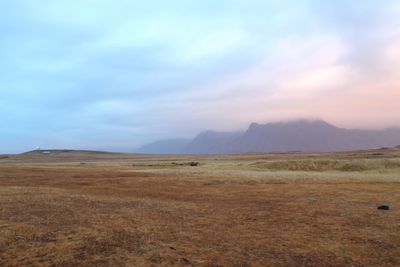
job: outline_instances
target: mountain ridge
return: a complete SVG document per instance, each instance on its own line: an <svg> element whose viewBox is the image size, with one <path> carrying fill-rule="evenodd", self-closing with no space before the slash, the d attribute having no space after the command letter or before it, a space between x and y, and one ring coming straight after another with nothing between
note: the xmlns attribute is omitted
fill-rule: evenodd
<svg viewBox="0 0 400 267"><path fill-rule="evenodd" d="M239 132L226 132L206 131L199 134L187 143L178 149L172 147L169 149L164 148L161 154L232 154L258 152L287 152L291 151L314 152L332 152L371 149L375 149L383 147L394 147L400 144L400 128L390 128L379 130L348 129L337 127L323 120L310 120L302 119L292 121L261 124L255 122L251 123L245 131ZM152 153L157 153L157 148L153 147ZM140 152L147 153L145 150L141 149Z"/></svg>

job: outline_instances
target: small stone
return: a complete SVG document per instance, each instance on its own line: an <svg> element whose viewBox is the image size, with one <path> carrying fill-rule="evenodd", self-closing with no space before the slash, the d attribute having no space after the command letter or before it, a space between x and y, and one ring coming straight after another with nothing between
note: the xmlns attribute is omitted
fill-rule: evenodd
<svg viewBox="0 0 400 267"><path fill-rule="evenodd" d="M185 258L181 258L181 262L185 264L186 265L190 265L193 263L189 262L191 261Z"/></svg>
<svg viewBox="0 0 400 267"><path fill-rule="evenodd" d="M389 210L390 209L388 205L381 205L376 208L379 210Z"/></svg>

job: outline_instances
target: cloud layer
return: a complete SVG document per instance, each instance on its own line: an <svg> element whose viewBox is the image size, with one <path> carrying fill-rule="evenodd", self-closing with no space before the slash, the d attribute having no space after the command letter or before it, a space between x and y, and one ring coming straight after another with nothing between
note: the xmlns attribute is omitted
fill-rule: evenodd
<svg viewBox="0 0 400 267"><path fill-rule="evenodd" d="M35 146L117 150L127 151L143 143L162 138L191 136L204 129L231 130L244 128L252 121L262 122L303 117L322 118L344 127L360 127L367 128L400 126L400 78L400 3L395 0L386 0L385 4L370 0L338 1L307 0L293 1L256 0L188 1L181 0L163 1L94 0L50 1L17 0L0 3L0 109L3 125L0 132L0 152L17 152L31 149Z"/></svg>

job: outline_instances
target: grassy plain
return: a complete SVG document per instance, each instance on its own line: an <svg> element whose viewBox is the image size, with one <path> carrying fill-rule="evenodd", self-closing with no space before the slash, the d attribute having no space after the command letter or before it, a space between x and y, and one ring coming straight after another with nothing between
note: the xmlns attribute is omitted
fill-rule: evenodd
<svg viewBox="0 0 400 267"><path fill-rule="evenodd" d="M35 152L19 155L0 155L0 266L244 266L400 266L400 149L338 153L281 153L220 156L154 156L89 152L53 151L49 154ZM390 204L390 211L378 211L376 206L383 203ZM189 166L192 161L199 162L199 166Z"/></svg>

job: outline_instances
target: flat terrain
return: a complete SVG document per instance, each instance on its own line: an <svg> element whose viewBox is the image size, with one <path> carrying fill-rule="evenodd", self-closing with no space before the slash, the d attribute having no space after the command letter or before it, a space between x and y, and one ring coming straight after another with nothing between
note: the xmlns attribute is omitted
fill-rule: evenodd
<svg viewBox="0 0 400 267"><path fill-rule="evenodd" d="M0 266L400 266L400 149L386 149L373 151L321 154L290 153L286 154L251 154L231 156L154 156L74 151L50 151L49 155L38 151L19 155L0 155ZM384 203L390 205L390 211L377 210L377 206Z"/></svg>

